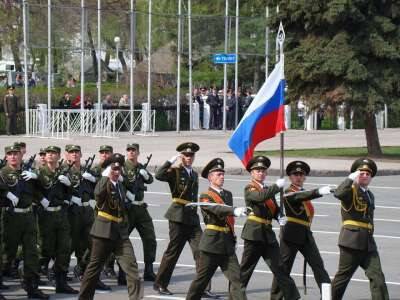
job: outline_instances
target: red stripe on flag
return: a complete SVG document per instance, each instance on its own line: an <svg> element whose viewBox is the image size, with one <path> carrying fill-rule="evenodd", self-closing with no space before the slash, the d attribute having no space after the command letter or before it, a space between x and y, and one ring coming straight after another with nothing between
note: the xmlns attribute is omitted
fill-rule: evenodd
<svg viewBox="0 0 400 300"><path fill-rule="evenodd" d="M284 111L284 105L281 105L278 110L272 112L266 115L259 119L254 128L252 134L251 144L249 148L246 152L243 160L242 161L245 166L246 166L248 162L253 156L254 150L258 143L262 142L262 141L276 136L276 134L286 130L285 124Z"/></svg>

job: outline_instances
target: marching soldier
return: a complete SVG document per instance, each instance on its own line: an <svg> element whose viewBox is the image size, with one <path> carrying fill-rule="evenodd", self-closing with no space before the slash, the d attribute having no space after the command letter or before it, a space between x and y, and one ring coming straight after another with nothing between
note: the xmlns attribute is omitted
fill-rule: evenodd
<svg viewBox="0 0 400 300"><path fill-rule="evenodd" d="M200 300L204 290L214 274L219 266L229 281L229 294L231 300L247 299L245 292L245 287L242 287L240 280L240 269L238 259L235 252L236 237L234 231L234 216L238 217L247 215L247 207L242 207L234 208L232 194L230 191L223 189L224 177L224 163L222 159L218 158L212 160L206 165L202 171L201 176L209 180L209 189L200 195L200 200L202 205L201 209L206 227L200 241L199 248L200 252L199 265L196 277L192 283L187 294L186 300Z"/></svg>
<svg viewBox="0 0 400 300"><path fill-rule="evenodd" d="M113 154L113 147L109 145L101 145L98 152L99 154L99 162L92 168L91 173L96 177L97 181L102 177L102 173L104 169L102 166L105 160L109 159Z"/></svg>
<svg viewBox="0 0 400 300"><path fill-rule="evenodd" d="M173 295L167 288L177 261L186 243L189 242L196 264L196 268L198 271L199 245L200 239L202 232L199 218L196 208L186 206L186 204L197 202L198 192L198 175L192 168L196 152L200 149L196 143L188 142L179 145L176 149L180 153L164 163L157 171L155 177L161 181L168 182L170 188L172 199L172 203L165 215L169 222L169 243L161 261L154 285L154 289L160 294L167 295ZM215 298L218 296L209 291L209 286L204 296ZM181 158L181 164L177 167L172 167L179 157Z"/></svg>
<svg viewBox="0 0 400 300"><path fill-rule="evenodd" d="M72 191L71 204L69 208L69 220L71 228L71 253L74 252L77 259L77 266L80 266L85 250L89 248L89 232L94 220L94 212L90 205L90 201L92 192L92 186L90 186L96 182L96 178L81 166L81 159L82 155L80 146L76 145L67 145L65 149L66 151L67 161L66 165L73 164L70 173L70 177L72 185Z"/></svg>
<svg viewBox="0 0 400 300"><path fill-rule="evenodd" d="M309 165L302 161L293 161L287 165L286 172L291 183L290 187L285 191L285 195L283 201L287 218L287 223L283 226L280 236L280 249L281 255L284 265L285 271L290 274L298 251L300 251L306 261L311 267L313 271L315 280L321 290L322 283L330 283L330 278L326 270L318 248L314 239L311 229L311 225L314 214L314 209L311 200L321 197L330 193L331 188L328 186L324 186L318 189L307 191L304 190L303 185L310 170ZM287 299L284 292L278 285L279 283L275 275L271 289L271 299Z"/></svg>
<svg viewBox="0 0 400 300"><path fill-rule="evenodd" d="M381 265L380 259L376 244L373 236L374 228L374 219L375 199L373 194L369 189L369 185L372 179L377 173L377 166L373 160L366 158L361 158L354 161L351 167L351 174L339 185L334 194L341 202L342 228L339 237L339 247L340 251L339 264L339 268L332 282L332 299L337 300L342 299L348 284L352 276L360 265L363 269L370 282L371 300L384 300L389 299L389 295Z"/></svg>
<svg viewBox="0 0 400 300"><path fill-rule="evenodd" d="M2 197L7 198L10 203L3 215L4 229L4 248L7 258L6 265L10 268L17 254L18 246L22 245L24 263L23 280L23 285L28 294L29 299L47 299L50 297L43 293L38 289L39 273L39 259L36 244L36 230L35 221L32 210L32 203L42 197L37 185L36 179L38 178L37 174L30 170L31 166L27 166L25 171L21 169L22 155L19 147L13 146L7 146L5 150L7 158L7 164L0 172L0 188L2 192Z"/></svg>
<svg viewBox="0 0 400 300"><path fill-rule="evenodd" d="M54 270L56 282L56 293L76 294L78 292L67 284L67 275L70 258L71 248L70 227L68 217L68 207L70 203L71 191L71 182L68 176L69 170L58 164L61 150L58 146L49 146L45 148L47 165L39 169L39 178L45 197L40 202L43 209L39 215L39 225L42 243L42 253L41 266L46 273L50 259L54 259Z"/></svg>
<svg viewBox="0 0 400 300"><path fill-rule="evenodd" d="M276 278L283 292L285 299L299 299L300 295L293 279L283 270L283 263L280 256L280 250L278 242L272 228L272 219L281 220L279 207L274 196L283 187L285 180L280 177L273 186L267 187L264 183L267 174L267 170L271 163L267 157L263 156L256 156L248 162L246 169L251 175L251 181L245 188L245 198L246 206L252 209L244 226L241 237L244 241L244 249L240 268L242 276L242 284L245 289L260 258L263 258Z"/></svg>
<svg viewBox="0 0 400 300"><path fill-rule="evenodd" d="M141 281L139 276L137 263L132 245L129 239L127 213L124 202L125 196L125 189L120 181L122 170L124 163L124 156L120 154L115 154L101 165L105 169L102 174L103 175L95 187L95 194L97 214L90 233L92 237L91 255L89 264L86 269L82 281L79 299L84 300L89 300L93 299L96 285L105 262L111 253L114 252L118 262L126 274L129 298L131 300L141 299Z"/></svg>
<svg viewBox="0 0 400 300"><path fill-rule="evenodd" d="M153 263L155 260L157 243L152 219L147 209L147 205L144 201L144 191L147 189L144 184L151 184L153 181L153 177L146 169L144 165L138 162L139 150L139 144L133 143L127 145L127 158L124 167L124 172L125 178L124 183L127 190L128 209L129 227L129 234L136 228L142 240L145 268L143 277L145 281L154 281L156 276L153 270Z"/></svg>

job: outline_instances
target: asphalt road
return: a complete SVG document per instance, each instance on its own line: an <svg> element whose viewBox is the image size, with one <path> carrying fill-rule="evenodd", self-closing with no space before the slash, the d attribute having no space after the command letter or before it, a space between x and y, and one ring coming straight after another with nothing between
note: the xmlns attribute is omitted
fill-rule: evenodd
<svg viewBox="0 0 400 300"><path fill-rule="evenodd" d="M390 299L400 299L400 261L398 252L400 248L400 205L398 196L400 192L400 176L375 177L370 187L376 198L375 225L375 238L379 248L379 252L389 291ZM337 241L340 228L340 208L339 203L332 195L313 201L316 212L312 228L317 243L329 274L332 278L337 270L339 255ZM168 223L163 216L170 203L170 199L167 184L156 181L148 187L145 198L154 221L158 245L155 268L157 268L168 242ZM189 286L195 275L194 263L190 249L187 244L182 254L173 275L169 288L175 295L168 297L162 297L152 290L152 282L145 282L145 299L184 299ZM272 277L271 273L264 261L260 261L250 282L247 291L248 299L269 299L269 293ZM346 291L345 299L352 300L371 299L369 288L369 282L361 268L355 274ZM319 290L315 283L310 267L307 275L308 294L304 297L302 283L302 271L303 259L299 253L292 271L292 275L304 299L319 299ZM247 176L227 176L225 182L225 188L233 192L235 205L240 206L244 205L243 194L243 188L248 180ZM112 293L96 293L96 299L127 299L126 287L118 287L115 280L105 279L113 288ZM213 291L222 295L224 299L228 299L227 290L227 281L219 269L212 280ZM305 187L309 189L318 187L325 184L339 184L343 178L323 178L309 177ZM135 230L131 236L141 273L143 269L143 255L141 242ZM24 292L17 288L17 282L5 282L16 286L4 293L10 299L21 299L26 298ZM244 220L243 218L236 221L236 231L239 237ZM243 248L243 240L239 239L237 254L240 262ZM55 295L51 299L75 299L75 297ZM200 180L200 190L204 190L208 184L205 180ZM278 235L278 223L273 223L274 229ZM75 281L71 284L79 289L79 283ZM277 177L271 177L268 181L273 182Z"/></svg>

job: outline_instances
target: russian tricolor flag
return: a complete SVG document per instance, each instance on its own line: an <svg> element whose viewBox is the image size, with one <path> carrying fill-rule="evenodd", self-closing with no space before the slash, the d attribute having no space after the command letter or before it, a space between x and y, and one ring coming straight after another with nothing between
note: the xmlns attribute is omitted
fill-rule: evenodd
<svg viewBox="0 0 400 300"><path fill-rule="evenodd" d="M246 166L248 162L253 156L255 146L264 140L274 137L276 134L286 130L284 116L284 93L285 85L283 63L283 59L276 64L274 69L255 97L236 129L233 133L228 143L229 146L242 162Z"/></svg>

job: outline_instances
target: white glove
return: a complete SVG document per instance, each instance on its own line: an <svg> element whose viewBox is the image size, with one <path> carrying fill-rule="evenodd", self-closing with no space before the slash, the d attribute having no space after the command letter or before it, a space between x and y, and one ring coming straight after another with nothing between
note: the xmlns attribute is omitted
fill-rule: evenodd
<svg viewBox="0 0 400 300"><path fill-rule="evenodd" d="M26 181L28 181L32 179L36 179L38 178L37 174L33 173L35 172L27 171L23 171L21 174L22 178Z"/></svg>
<svg viewBox="0 0 400 300"><path fill-rule="evenodd" d="M278 217L278 222L280 226L284 226L287 222L287 217L285 216L282 216Z"/></svg>
<svg viewBox="0 0 400 300"><path fill-rule="evenodd" d="M171 164L174 164L180 156L182 154L178 154L176 155L175 155L168 160Z"/></svg>
<svg viewBox="0 0 400 300"><path fill-rule="evenodd" d="M139 173L143 178L143 179L147 181L149 178L150 177L147 171L148 170L142 169L140 169Z"/></svg>
<svg viewBox="0 0 400 300"><path fill-rule="evenodd" d="M110 175L111 171L111 166L108 166L104 171L103 169L102 176L108 177Z"/></svg>
<svg viewBox="0 0 400 300"><path fill-rule="evenodd" d="M321 195L327 195L331 193L331 187L328 185L326 186L321 187L318 189L318 193Z"/></svg>
<svg viewBox="0 0 400 300"><path fill-rule="evenodd" d="M135 195L129 191L127 191L126 196L132 203L135 199Z"/></svg>
<svg viewBox="0 0 400 300"><path fill-rule="evenodd" d="M59 181L66 186L69 186L67 187L71 186L71 182L67 176L63 175L59 175L58 178Z"/></svg>
<svg viewBox="0 0 400 300"><path fill-rule="evenodd" d="M118 180L119 182L123 182L123 180L124 180L122 175L119 175Z"/></svg>
<svg viewBox="0 0 400 300"><path fill-rule="evenodd" d="M6 196L12 203L15 208L18 205L19 199L17 196L10 192L8 192Z"/></svg>
<svg viewBox="0 0 400 300"><path fill-rule="evenodd" d="M91 198L88 202L90 207L94 209L96 205L96 200L92 199Z"/></svg>
<svg viewBox="0 0 400 300"><path fill-rule="evenodd" d="M361 170L358 170L354 172L349 175L348 178L354 181L358 178L361 172L359 171Z"/></svg>
<svg viewBox="0 0 400 300"><path fill-rule="evenodd" d="M49 202L48 199L44 198L40 201L40 202L44 209L45 207L45 209L49 206Z"/></svg>
<svg viewBox="0 0 400 300"><path fill-rule="evenodd" d="M97 182L96 181L96 178L91 174L88 172L84 172L82 175L83 178L93 183Z"/></svg>
<svg viewBox="0 0 400 300"><path fill-rule="evenodd" d="M247 207L237 207L235 208L234 209L234 216L239 217L243 216L247 216Z"/></svg>
<svg viewBox="0 0 400 300"><path fill-rule="evenodd" d="M74 196L71 197L71 202L74 203L79 206L82 206L82 202L81 198Z"/></svg>
<svg viewBox="0 0 400 300"><path fill-rule="evenodd" d="M278 179L277 179L275 184L280 188L282 188L285 184L285 178L280 178Z"/></svg>

